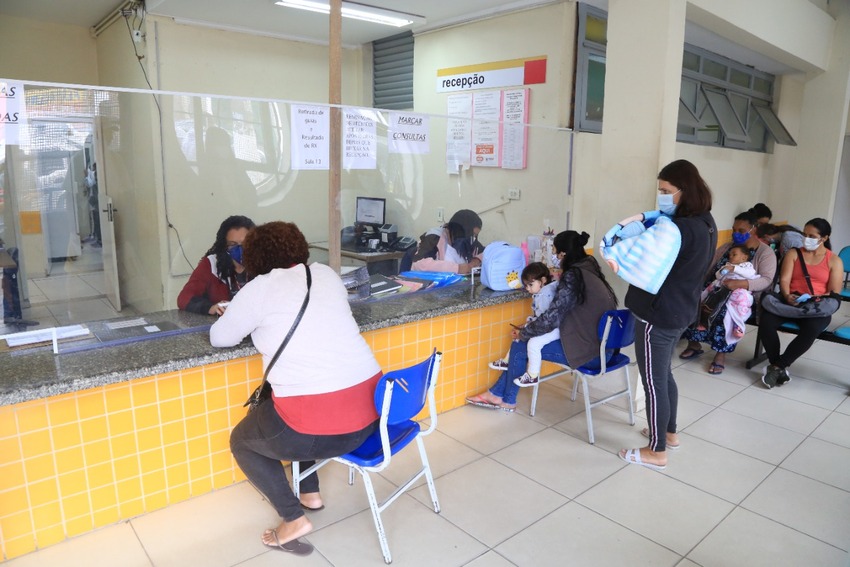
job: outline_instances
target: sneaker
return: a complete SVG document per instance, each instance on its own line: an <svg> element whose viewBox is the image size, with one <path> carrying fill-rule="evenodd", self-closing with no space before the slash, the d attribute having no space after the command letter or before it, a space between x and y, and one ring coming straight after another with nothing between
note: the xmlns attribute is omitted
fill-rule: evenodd
<svg viewBox="0 0 850 567"><path fill-rule="evenodd" d="M780 376L784 370L771 364L766 367L761 380L764 385L769 389L773 388L777 383Z"/></svg>
<svg viewBox="0 0 850 567"><path fill-rule="evenodd" d="M781 386L791 381L791 378L788 372L785 368L780 369L780 373L777 378L776 382L777 386Z"/></svg>
<svg viewBox="0 0 850 567"><path fill-rule="evenodd" d="M488 365L490 369L501 371L507 370L509 366L508 362L502 359L497 360L489 363Z"/></svg>
<svg viewBox="0 0 850 567"><path fill-rule="evenodd" d="M518 386L523 387L533 386L537 384L539 379L538 377L533 377L527 372L520 377L513 380L513 382Z"/></svg>

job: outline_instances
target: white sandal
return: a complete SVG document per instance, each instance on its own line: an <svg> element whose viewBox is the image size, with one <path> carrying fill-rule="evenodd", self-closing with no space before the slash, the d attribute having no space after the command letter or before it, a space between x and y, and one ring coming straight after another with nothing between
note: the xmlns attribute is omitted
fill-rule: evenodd
<svg viewBox="0 0 850 567"><path fill-rule="evenodd" d="M621 449L618 454L619 458L629 464L634 464L646 467L658 471L662 471L666 469L666 465L658 465L642 462L639 449Z"/></svg>

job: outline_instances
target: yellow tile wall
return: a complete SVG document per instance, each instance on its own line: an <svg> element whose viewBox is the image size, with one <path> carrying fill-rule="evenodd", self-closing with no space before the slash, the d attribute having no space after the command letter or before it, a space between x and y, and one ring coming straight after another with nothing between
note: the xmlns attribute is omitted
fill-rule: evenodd
<svg viewBox="0 0 850 567"><path fill-rule="evenodd" d="M13 405L0 407L0 547L3 559L10 559L106 525L133 517L244 480L229 451L229 431L246 414L242 404L263 376L260 356L254 356ZM462 405L466 396L488 387L496 377L486 364L505 353L510 343L510 323L521 324L530 311L530 299L444 316L363 334L385 372L427 359L434 347L444 353L436 393L439 413Z"/></svg>

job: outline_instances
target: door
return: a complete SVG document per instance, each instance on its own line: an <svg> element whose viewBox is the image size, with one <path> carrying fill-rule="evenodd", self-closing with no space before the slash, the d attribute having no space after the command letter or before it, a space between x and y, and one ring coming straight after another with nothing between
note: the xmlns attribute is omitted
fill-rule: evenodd
<svg viewBox="0 0 850 567"><path fill-rule="evenodd" d="M103 268L106 297L116 311L121 311L121 305L115 235L115 222L117 210L108 194L107 177L107 169L108 165L105 160L102 141L104 140L102 123L101 119L96 119L95 134L92 139L96 157L94 172L96 189L97 208L95 213L99 219L102 248Z"/></svg>
<svg viewBox="0 0 850 567"><path fill-rule="evenodd" d="M120 300L114 225L117 210L113 206L112 199L107 195L101 194L99 198L100 212L100 225L102 241L102 248L105 286L107 298L117 312L121 310L121 300Z"/></svg>

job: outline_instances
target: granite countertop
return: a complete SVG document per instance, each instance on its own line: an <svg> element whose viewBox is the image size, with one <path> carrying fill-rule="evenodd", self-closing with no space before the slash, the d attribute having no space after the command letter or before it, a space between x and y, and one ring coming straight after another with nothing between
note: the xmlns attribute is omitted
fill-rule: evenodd
<svg viewBox="0 0 850 567"><path fill-rule="evenodd" d="M170 330L142 341L132 342L111 339L102 342L94 338L63 343L59 355L54 355L50 346L0 352L0 405L8 405L169 372L177 371L252 355L258 353L249 338L233 348L213 348L209 342L208 329L214 321L213 317L174 310L142 315L146 321L165 324ZM522 290L498 292L487 289L477 282L473 286L466 280L447 287L351 302L354 317L363 332L409 323L458 312L524 299L529 296ZM96 334L109 322L95 322L86 325Z"/></svg>

